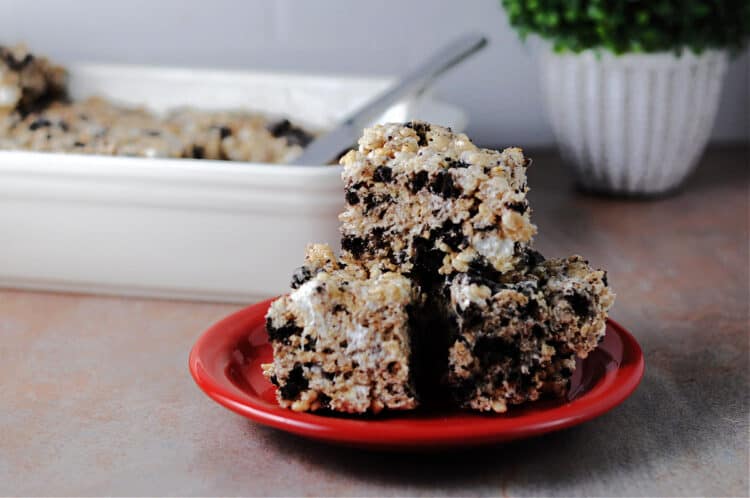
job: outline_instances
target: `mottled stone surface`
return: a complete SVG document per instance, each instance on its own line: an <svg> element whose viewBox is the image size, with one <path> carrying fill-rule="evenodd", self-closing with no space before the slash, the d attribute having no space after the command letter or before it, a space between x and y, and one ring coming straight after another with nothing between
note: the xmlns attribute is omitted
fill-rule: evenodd
<svg viewBox="0 0 750 498"><path fill-rule="evenodd" d="M681 195L645 201L603 199L574 193L554 154L537 153L530 173L531 201L540 231L538 246L551 257L579 252L606 269L618 297L612 316L636 334L646 354L646 373L642 385L630 399L610 413L582 426L547 436L479 450L424 455L384 454L324 446L264 428L220 408L196 389L187 370L187 352L202 330L237 306L0 290L0 495L459 495L583 495L610 496L748 495L749 316L748 231L748 149L712 149Z"/></svg>

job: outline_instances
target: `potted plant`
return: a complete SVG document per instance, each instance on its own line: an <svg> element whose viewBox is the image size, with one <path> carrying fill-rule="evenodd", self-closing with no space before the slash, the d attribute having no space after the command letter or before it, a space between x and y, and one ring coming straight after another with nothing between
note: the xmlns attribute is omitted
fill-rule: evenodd
<svg viewBox="0 0 750 498"><path fill-rule="evenodd" d="M716 113L728 58L743 48L750 32L750 1L740 0L501 0L511 23L523 38L532 33L544 40L539 55L543 91L554 131L564 159L572 165L579 183L584 189L621 194L657 194L677 188L694 167L708 141Z"/></svg>

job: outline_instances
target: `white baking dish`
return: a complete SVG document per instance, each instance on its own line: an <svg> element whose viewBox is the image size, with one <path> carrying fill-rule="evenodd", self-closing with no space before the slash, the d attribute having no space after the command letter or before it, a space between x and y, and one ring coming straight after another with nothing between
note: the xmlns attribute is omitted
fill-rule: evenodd
<svg viewBox="0 0 750 498"><path fill-rule="evenodd" d="M291 166L199 160L152 159L9 151L0 151L0 286L240 302L246 302L285 292L292 269L301 264L305 244L314 240L338 246L337 215L344 205L339 166ZM129 104L141 104L159 111L182 105L211 109L244 107L274 114L286 115L313 126L326 128L388 85L390 79L150 68L108 65L74 65L70 67L72 95L77 98L98 94ZM466 116L459 110L426 96L396 105L377 121L400 121L421 118L462 129Z"/></svg>

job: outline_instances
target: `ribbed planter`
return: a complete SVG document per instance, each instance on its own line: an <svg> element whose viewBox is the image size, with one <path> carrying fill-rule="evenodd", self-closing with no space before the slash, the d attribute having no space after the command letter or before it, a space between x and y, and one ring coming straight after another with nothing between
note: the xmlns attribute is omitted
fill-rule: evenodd
<svg viewBox="0 0 750 498"><path fill-rule="evenodd" d="M671 53L614 55L609 53L554 54L549 48L540 50L542 85L547 107L558 143L565 160L573 166L579 185L588 190L622 194L657 194L677 188L695 166L709 138L716 113L727 63L727 54L723 51L708 51L698 56L687 52L678 57Z"/></svg>

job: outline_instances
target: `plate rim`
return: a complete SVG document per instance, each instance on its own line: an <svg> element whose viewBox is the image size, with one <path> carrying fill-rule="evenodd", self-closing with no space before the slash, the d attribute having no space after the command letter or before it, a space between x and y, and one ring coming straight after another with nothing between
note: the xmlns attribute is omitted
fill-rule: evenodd
<svg viewBox="0 0 750 498"><path fill-rule="evenodd" d="M225 373L231 353L226 351L226 343L232 343L227 337L236 337L254 321L262 318L274 297L247 306L225 317L205 330L192 347L188 360L190 373L200 389L218 404L255 422L301 436L333 443L372 448L448 447L495 443L539 435L578 425L604 414L619 405L633 393L641 382L645 369L645 363L641 347L632 334L614 320L607 318L607 327L616 333L623 346L622 361L616 369L609 370L595 386L570 402L516 417L506 417L489 414L466 413L466 417L477 417L471 424L440 423L440 416L428 420L400 419L397 414L385 419L370 419L342 418L288 410L277 406L269 408L244 392L227 377L216 379L204 362L206 355L225 353L227 364L220 369Z"/></svg>

